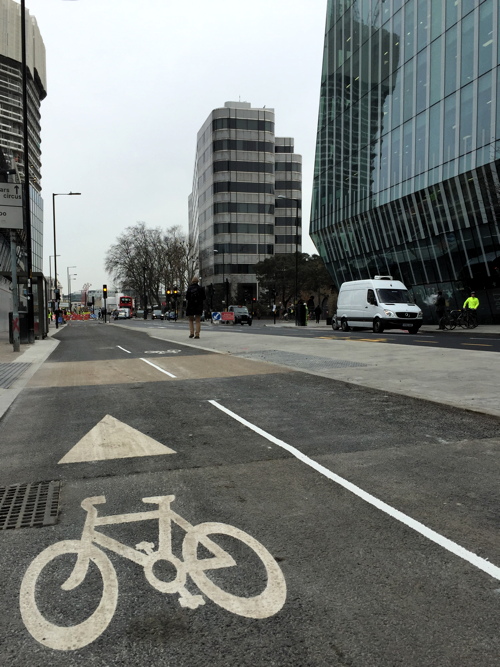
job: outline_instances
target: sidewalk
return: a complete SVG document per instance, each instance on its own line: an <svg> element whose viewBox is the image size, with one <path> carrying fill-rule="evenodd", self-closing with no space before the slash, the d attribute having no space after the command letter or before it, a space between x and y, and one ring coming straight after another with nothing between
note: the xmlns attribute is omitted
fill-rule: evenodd
<svg viewBox="0 0 500 667"><path fill-rule="evenodd" d="M246 328L232 334L223 326L203 322L200 340L195 343L188 339L187 322L185 327L168 330L160 329L154 332L143 327L150 335L174 343L201 348L207 351L235 355L276 364L340 381L483 413L500 417L500 353L487 351L488 340L500 333L500 326L482 324L472 332L477 340L477 349L448 349L435 346L443 333L437 330L437 325L424 325L415 338L417 345L384 344L376 340L392 334L386 332L377 338L370 331L365 338L338 335L326 324L308 324L319 335L315 337L282 336L248 333ZM295 328L295 324L279 321L275 325L270 321L265 328ZM459 329L446 333L460 337L467 331ZM398 332L394 335L411 335Z"/></svg>
<svg viewBox="0 0 500 667"><path fill-rule="evenodd" d="M9 332L0 332L0 419L31 378L60 342L52 336L58 331L55 327L51 327L47 339L38 340L33 344L22 344L19 352L13 352L13 346L9 341Z"/></svg>

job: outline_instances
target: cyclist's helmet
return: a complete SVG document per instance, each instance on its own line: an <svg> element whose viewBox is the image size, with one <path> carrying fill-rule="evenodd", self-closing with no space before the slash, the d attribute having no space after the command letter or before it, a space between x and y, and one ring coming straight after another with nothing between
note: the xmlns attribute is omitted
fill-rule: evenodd
<svg viewBox="0 0 500 667"><path fill-rule="evenodd" d="M475 294L475 291L472 291L471 294L471 296L475 296L476 292Z"/></svg>

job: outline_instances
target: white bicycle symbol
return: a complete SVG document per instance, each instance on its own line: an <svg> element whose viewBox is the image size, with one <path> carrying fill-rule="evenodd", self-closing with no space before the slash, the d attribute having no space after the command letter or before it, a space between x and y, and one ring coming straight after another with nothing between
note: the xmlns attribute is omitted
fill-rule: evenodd
<svg viewBox="0 0 500 667"><path fill-rule="evenodd" d="M143 498L144 503L158 504L158 509L144 512L98 517L97 505L107 502L104 496L86 498L81 504L87 515L80 540L63 540L48 547L35 558L26 571L20 590L20 609L23 620L29 632L41 644L57 650L74 650L87 645L99 637L111 621L118 602L118 582L115 570L109 558L97 545L114 552L142 566L147 580L154 588L164 593L178 593L180 606L194 609L205 603L203 596L190 594L185 585L188 573L201 592L225 609L242 616L260 619L272 616L282 608L286 598L286 583L280 568L270 553L257 540L238 528L223 523L207 522L193 526L170 508L174 495ZM79 624L71 626L59 626L50 622L40 613L36 601L37 581L42 571L53 559L68 554L77 554L77 559L71 575L60 587L66 591L73 590L84 581L91 561L98 567L103 581L102 598L91 616ZM223 590L206 575L204 571L235 566L236 560L208 537L216 534L228 535L246 544L261 560L267 572L267 584L261 593L252 597L239 597ZM97 531L96 526L141 521L158 518L158 550L154 551L154 543L142 542L136 545L135 549ZM155 576L153 568L158 561L166 561L175 567L176 575L172 581L163 581ZM182 560L172 553L172 521L186 531L182 546ZM197 556L198 545L205 547L214 556L201 559Z"/></svg>

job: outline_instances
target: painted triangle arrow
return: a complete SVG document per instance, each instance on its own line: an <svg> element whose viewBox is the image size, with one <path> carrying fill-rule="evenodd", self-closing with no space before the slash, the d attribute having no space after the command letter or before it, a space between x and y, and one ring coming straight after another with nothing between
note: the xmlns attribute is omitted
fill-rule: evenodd
<svg viewBox="0 0 500 667"><path fill-rule="evenodd" d="M175 454L175 451L146 435L109 415L107 415L95 426L58 462L59 464L85 462L147 456L158 455Z"/></svg>

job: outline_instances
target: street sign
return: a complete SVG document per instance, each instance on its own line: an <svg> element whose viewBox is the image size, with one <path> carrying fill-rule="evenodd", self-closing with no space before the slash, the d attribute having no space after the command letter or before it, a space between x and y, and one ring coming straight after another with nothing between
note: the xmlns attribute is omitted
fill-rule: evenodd
<svg viewBox="0 0 500 667"><path fill-rule="evenodd" d="M5 229L23 229L22 187L20 184L8 183L0 183L0 228Z"/></svg>
<svg viewBox="0 0 500 667"><path fill-rule="evenodd" d="M215 321L220 321L221 319L221 313L219 312L212 312L212 320Z"/></svg>
<svg viewBox="0 0 500 667"><path fill-rule="evenodd" d="M235 316L234 312L223 312L222 311L221 316L222 321L233 321L235 320Z"/></svg>

